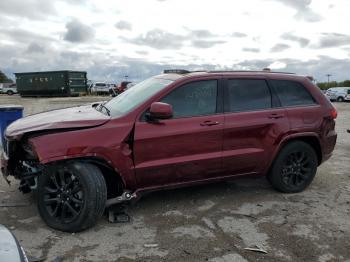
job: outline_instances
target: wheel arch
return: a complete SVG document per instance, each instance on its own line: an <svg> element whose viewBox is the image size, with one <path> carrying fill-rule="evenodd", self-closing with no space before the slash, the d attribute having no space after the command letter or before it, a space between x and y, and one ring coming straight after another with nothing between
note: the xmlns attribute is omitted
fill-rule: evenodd
<svg viewBox="0 0 350 262"><path fill-rule="evenodd" d="M88 156L86 157L72 158L70 159L51 162L47 163L47 165L56 164L60 164L64 163L73 162L89 163L97 166L100 170L104 178L107 188L107 199L116 197L122 194L123 191L126 187L126 183L119 171L114 168L104 159L99 157Z"/></svg>
<svg viewBox="0 0 350 262"><path fill-rule="evenodd" d="M322 150L320 142L318 137L317 134L313 133L304 133L306 134L302 134L292 135L287 137L283 139L277 148L277 149L273 155L272 159L269 166L268 170L270 170L276 158L281 150L288 144L295 141L300 141L304 142L309 145L314 149L317 156L318 164L319 166L322 162Z"/></svg>

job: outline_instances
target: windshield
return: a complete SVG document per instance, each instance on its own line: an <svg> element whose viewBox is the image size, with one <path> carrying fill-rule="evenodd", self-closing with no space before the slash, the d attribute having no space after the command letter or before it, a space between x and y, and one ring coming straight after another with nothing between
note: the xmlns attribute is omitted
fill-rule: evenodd
<svg viewBox="0 0 350 262"><path fill-rule="evenodd" d="M166 86L173 82L172 80L163 79L155 78L150 78L137 84L132 87L106 103L104 106L108 108L112 117L116 117L121 116L129 112L141 104L154 95Z"/></svg>

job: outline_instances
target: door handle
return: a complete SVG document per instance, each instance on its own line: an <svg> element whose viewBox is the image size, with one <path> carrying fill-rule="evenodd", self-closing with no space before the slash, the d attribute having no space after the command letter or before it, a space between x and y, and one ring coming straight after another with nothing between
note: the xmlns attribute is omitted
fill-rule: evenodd
<svg viewBox="0 0 350 262"><path fill-rule="evenodd" d="M277 119L282 118L285 116L282 114L272 113L274 114L271 114L267 117L271 119Z"/></svg>
<svg viewBox="0 0 350 262"><path fill-rule="evenodd" d="M203 122L199 125L204 126L211 126L221 124L217 121L214 121L208 120Z"/></svg>

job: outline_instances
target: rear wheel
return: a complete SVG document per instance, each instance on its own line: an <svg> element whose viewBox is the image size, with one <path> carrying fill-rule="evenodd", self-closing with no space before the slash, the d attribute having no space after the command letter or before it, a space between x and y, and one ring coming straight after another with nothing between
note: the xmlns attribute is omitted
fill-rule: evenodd
<svg viewBox="0 0 350 262"><path fill-rule="evenodd" d="M11 90L8 90L7 93L7 95L13 95L15 93Z"/></svg>
<svg viewBox="0 0 350 262"><path fill-rule="evenodd" d="M287 193L294 193L303 191L312 181L317 171L318 161L316 153L312 147L306 143L300 141L296 141L288 144L282 149L277 157L274 162L270 172L268 175L268 179L274 188L280 191Z"/></svg>
<svg viewBox="0 0 350 262"><path fill-rule="evenodd" d="M97 167L91 164L80 162L72 162L65 165L50 166L38 179L38 206L39 212L46 224L55 229L67 232L79 232L93 226L102 215L104 210L107 197L107 190L105 181L101 172Z"/></svg>
<svg viewBox="0 0 350 262"><path fill-rule="evenodd" d="M344 98L342 97L338 97L337 100L337 102L344 102Z"/></svg>

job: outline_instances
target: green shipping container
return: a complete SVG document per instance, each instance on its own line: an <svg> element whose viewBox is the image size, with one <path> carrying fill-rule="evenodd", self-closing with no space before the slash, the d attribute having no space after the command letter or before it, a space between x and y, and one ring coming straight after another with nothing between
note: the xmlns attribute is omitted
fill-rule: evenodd
<svg viewBox="0 0 350 262"><path fill-rule="evenodd" d="M83 71L69 71L57 71L35 72L19 73L15 73L16 78L17 90L21 96L76 96L88 93L87 92L87 73Z"/></svg>

